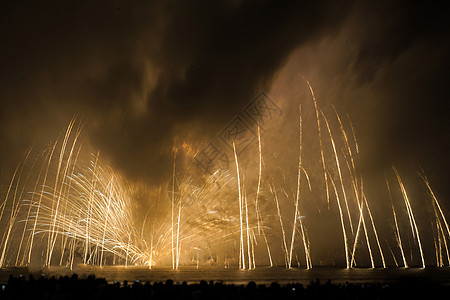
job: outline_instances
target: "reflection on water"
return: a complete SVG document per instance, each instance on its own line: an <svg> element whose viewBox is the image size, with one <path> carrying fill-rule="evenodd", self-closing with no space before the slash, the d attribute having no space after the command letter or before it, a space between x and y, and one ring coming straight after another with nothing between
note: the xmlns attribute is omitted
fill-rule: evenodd
<svg viewBox="0 0 450 300"><path fill-rule="evenodd" d="M126 268L122 266L115 266L95 267L82 265L73 270L61 267L54 267L44 270L20 268L9 268L0 270L0 282L6 282L10 274L14 276L33 274L37 276L62 276L76 273L82 278L91 275L105 279L110 282L118 281L118 282L139 280L145 282L163 282L169 279L180 283L184 281L194 283L202 280L238 284L242 284L254 281L259 284L268 284L272 282L285 283L291 283L295 282L306 284L313 280L320 279L323 283L330 279L332 283L342 283L349 282L353 283L374 282L388 283L406 280L422 282L438 281L444 284L450 284L450 268L405 268L350 269L327 267L317 267L309 270L303 269L287 269L280 267L262 267L251 270L228 269L207 267L197 269L187 267L174 270L167 268L154 268L150 270L144 267L130 266Z"/></svg>

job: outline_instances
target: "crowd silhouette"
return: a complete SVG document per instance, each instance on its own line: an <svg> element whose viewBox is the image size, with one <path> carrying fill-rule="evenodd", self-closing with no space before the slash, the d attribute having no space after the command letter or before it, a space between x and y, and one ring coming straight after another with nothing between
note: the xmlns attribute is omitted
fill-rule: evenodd
<svg viewBox="0 0 450 300"><path fill-rule="evenodd" d="M137 280L133 282L117 282L109 283L104 279L91 276L80 278L75 274L70 277L64 276L58 278L42 276L36 279L33 275L16 277L10 276L6 284L1 285L0 294L0 299L75 299L79 300L100 299L183 299L230 299L234 300L243 299L398 299L417 299L426 297L430 299L442 295L447 295L450 290L449 286L437 282L415 281L411 280L399 281L391 284L383 283L365 283L357 284L353 283L335 284L329 281L324 283L317 280L310 282L307 286L299 283L281 284L274 282L269 285L257 284L252 281L245 285L225 284L219 282L181 283L174 283L171 279L164 282L144 283Z"/></svg>

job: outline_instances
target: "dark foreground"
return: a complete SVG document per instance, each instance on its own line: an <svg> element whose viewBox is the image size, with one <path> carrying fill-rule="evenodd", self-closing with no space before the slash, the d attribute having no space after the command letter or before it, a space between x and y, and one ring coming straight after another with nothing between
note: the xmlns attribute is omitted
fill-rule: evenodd
<svg viewBox="0 0 450 300"><path fill-rule="evenodd" d="M351 283L335 284L329 281L323 282L316 280L304 285L300 284L279 284L274 282L269 285L262 284L258 285L252 281L246 284L225 284L213 281L188 284L184 282L180 284L176 284L171 280L153 283L136 281L132 282L119 282L109 283L104 279L97 278L92 275L81 280L77 275L56 277L48 277L43 275L36 278L32 275L15 277L11 275L7 283L2 285L0 291L0 299L75 299L79 300L94 299L199 299L230 299L234 300L241 299L398 299L429 299L444 295L449 296L450 286L438 282L407 280L394 283Z"/></svg>

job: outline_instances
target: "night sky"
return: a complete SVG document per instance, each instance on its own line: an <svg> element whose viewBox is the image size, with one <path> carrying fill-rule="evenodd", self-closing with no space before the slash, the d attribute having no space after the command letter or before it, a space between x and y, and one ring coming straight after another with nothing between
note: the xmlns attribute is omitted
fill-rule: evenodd
<svg viewBox="0 0 450 300"><path fill-rule="evenodd" d="M322 106L334 105L344 115L348 113L354 123L360 142L363 170L385 170L393 162L416 169L424 169L437 193L450 208L450 188L448 184L450 165L449 71L450 67L450 11L444 1L142 1L116 1L2 1L0 5L0 141L0 169L2 181L8 178L31 144L37 149L45 147L60 134L75 115L82 118L89 141L118 170L131 179L157 184L170 177L173 139L206 141L217 134L248 102L259 89L277 98L284 90L287 98L304 77L310 81Z"/></svg>

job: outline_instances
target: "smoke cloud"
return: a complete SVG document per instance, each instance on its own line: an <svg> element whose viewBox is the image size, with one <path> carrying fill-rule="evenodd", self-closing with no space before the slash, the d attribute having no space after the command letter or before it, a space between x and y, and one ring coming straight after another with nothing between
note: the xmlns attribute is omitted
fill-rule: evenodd
<svg viewBox="0 0 450 300"><path fill-rule="evenodd" d="M450 166L448 155L450 149L448 109L445 101L450 98L446 85L449 64L448 13L443 2L411 3L407 1L324 1L150 1L132 4L124 1L107 1L63 3L57 1L5 3L0 13L0 33L3 45L0 50L0 98L2 102L0 113L0 166L3 176L7 177L30 145L40 148L57 136L74 115L83 116L90 143L112 162L113 166L131 178L156 184L167 179L171 170L171 158L174 141L207 141L216 135L252 98L257 90L269 91L273 99L294 99L303 75L311 82L322 105L335 105L340 112L348 113L352 119L365 152L362 165L369 170L380 169L394 161L419 163L440 185L439 193L450 195L444 179Z"/></svg>

